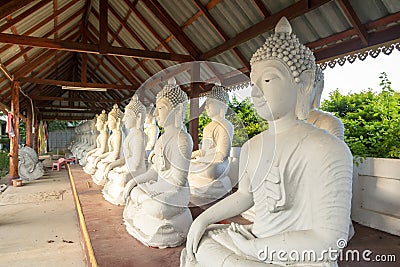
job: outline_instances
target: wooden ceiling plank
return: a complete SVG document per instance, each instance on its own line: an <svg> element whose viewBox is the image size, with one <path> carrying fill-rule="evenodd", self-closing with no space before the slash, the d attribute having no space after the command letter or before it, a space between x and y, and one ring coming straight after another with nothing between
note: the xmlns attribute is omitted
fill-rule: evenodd
<svg viewBox="0 0 400 267"><path fill-rule="evenodd" d="M0 19L2 19L24 7L32 2L31 0L3 0L1 1L0 2Z"/></svg>
<svg viewBox="0 0 400 267"><path fill-rule="evenodd" d="M100 6L99 10L100 14L99 23L99 32L100 30L99 39L99 52L102 54L106 54L108 50L109 43L108 42L108 0L100 0Z"/></svg>
<svg viewBox="0 0 400 267"><path fill-rule="evenodd" d="M368 45L368 39L367 41L368 34L364 26L361 22L355 11L349 1L350 0L338 0L338 3L342 9L344 13L349 20L354 29L356 30L359 37L363 43L364 45Z"/></svg>
<svg viewBox="0 0 400 267"><path fill-rule="evenodd" d="M182 45L188 52L191 55L196 59L198 59L201 52L199 49L185 33L175 21L160 4L159 2L152 0L143 0L143 2L146 6L156 17L160 22L164 24L171 33Z"/></svg>
<svg viewBox="0 0 400 267"><path fill-rule="evenodd" d="M206 60L222 53L256 37L272 29L280 19L282 16L286 16L290 20L321 6L333 0L315 0L311 1L307 0L300 0L294 4L270 16L265 18L261 22L257 23L245 30L239 33L234 37L229 39L222 44L202 54L199 59L202 60Z"/></svg>

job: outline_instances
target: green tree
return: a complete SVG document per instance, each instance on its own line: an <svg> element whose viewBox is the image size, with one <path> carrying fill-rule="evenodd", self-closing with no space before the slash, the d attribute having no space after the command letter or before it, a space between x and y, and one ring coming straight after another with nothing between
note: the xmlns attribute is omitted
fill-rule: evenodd
<svg viewBox="0 0 400 267"><path fill-rule="evenodd" d="M355 156L391 158L400 158L400 93L391 88L391 84L385 72L380 75L381 82L380 85L382 89L380 93L375 93L370 89L357 93L352 93L347 95L343 95L337 90L330 94L330 98L322 103L321 108L326 111L331 112L343 121L345 128L345 141Z"/></svg>

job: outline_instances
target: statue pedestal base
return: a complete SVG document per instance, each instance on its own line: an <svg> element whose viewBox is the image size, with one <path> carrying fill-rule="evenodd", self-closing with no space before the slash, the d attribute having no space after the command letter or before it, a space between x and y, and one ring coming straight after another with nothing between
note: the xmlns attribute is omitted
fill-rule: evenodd
<svg viewBox="0 0 400 267"><path fill-rule="evenodd" d="M103 197L109 202L115 205L125 205L125 201L123 197L123 193L126 183L133 177L128 173L118 173L114 171L110 171L108 175L108 181L105 185L102 191Z"/></svg>
<svg viewBox="0 0 400 267"><path fill-rule="evenodd" d="M232 188L231 183L229 176L223 176L217 179L207 178L200 177L196 175L190 175L188 181L189 179L190 188L191 196L192 194L191 201L192 203L198 206L202 206L214 201L222 198L230 192Z"/></svg>
<svg viewBox="0 0 400 267"><path fill-rule="evenodd" d="M95 175L92 175L93 182L98 185L104 186L105 185L107 181L107 177L105 177L105 170L107 166L110 163L106 163L100 162L97 164L97 168L94 174Z"/></svg>

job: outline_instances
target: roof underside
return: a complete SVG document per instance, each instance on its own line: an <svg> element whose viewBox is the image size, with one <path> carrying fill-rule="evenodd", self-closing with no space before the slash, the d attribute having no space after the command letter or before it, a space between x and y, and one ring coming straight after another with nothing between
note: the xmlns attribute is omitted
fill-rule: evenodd
<svg viewBox="0 0 400 267"><path fill-rule="evenodd" d="M325 62L334 58L397 41L400 37L400 0L251 0L247 1L221 0L189 0L185 1L153 0L41 0L0 1L0 107L4 110L10 107L12 80L17 81L21 89L20 108L24 112L32 101L43 119L75 120L91 118L103 109L109 110L115 102L125 106L135 91L150 77L162 70L181 62L200 61L212 61L228 65L248 75L250 69L249 62L252 55L263 42L279 19L284 15L290 20L294 32L302 42L313 50L318 62ZM108 88L106 92L62 90L60 85ZM150 102L162 84L153 85L151 89L147 87L144 101ZM220 73L214 75L223 80L227 74ZM190 77L188 70L183 68L182 73ZM190 91L190 85L185 90ZM207 90L207 86L200 89Z"/></svg>

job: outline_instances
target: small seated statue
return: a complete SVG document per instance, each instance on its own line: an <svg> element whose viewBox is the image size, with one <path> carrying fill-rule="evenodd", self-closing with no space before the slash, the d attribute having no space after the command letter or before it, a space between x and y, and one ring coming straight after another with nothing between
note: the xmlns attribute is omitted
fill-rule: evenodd
<svg viewBox="0 0 400 267"><path fill-rule="evenodd" d="M129 103L125 108L125 112L123 120L127 129L130 131L127 136L123 141L123 145L122 147L124 156L111 163L108 168L110 170L107 175L107 182L102 191L104 198L111 203L117 205L125 205L125 200L123 197L123 193L126 183L131 180L134 176L138 176L146 171L145 158L145 151L146 137L143 128L146 110L144 105L138 99L137 95L134 95Z"/></svg>
<svg viewBox="0 0 400 267"><path fill-rule="evenodd" d="M200 206L207 203L221 198L231 191L232 187L230 178L227 174L229 170L229 162L228 158L231 150L234 127L225 117L229 101L229 95L222 86L217 85L208 93L206 101L205 108L208 115L212 120L203 130L203 137L201 149L192 152L192 158L189 171L188 179L192 196L191 202Z"/></svg>
<svg viewBox="0 0 400 267"><path fill-rule="evenodd" d="M187 132L183 122L188 102L187 95L175 83L175 79L170 79L156 97L156 106L154 114L160 126L165 130L155 144L151 167L145 173L135 177L127 183L124 192L126 203L123 216L127 231L146 246L162 248L178 246L184 242L192 220L191 214L188 208L190 197L190 190L188 185L187 178L193 144L191 137Z"/></svg>
<svg viewBox="0 0 400 267"><path fill-rule="evenodd" d="M109 171L112 166L111 164L122 156L120 152L121 152L122 134L120 126L120 122L123 114L119 108L117 104L114 104L113 109L109 112L108 117L108 128L112 133L108 140L108 152L104 153L96 158L93 164L96 169L94 175L92 175L93 182L98 185L105 185L107 177Z"/></svg>
<svg viewBox="0 0 400 267"><path fill-rule="evenodd" d="M158 138L160 132L155 120L153 113L153 111L154 107L152 103L147 109L146 112L147 112L144 127L144 131L146 135L147 139L147 141L145 149L148 155L153 149Z"/></svg>
<svg viewBox="0 0 400 267"><path fill-rule="evenodd" d="M87 134L88 141L86 145L82 146L76 153L76 157L79 161L80 165L83 166L86 164L85 159L88 152L96 148L96 141L99 134L99 132L96 127L97 127L96 124L98 115L95 115L97 116L93 119L87 122L86 124L89 129L88 129L86 134Z"/></svg>
<svg viewBox="0 0 400 267"><path fill-rule="evenodd" d="M96 127L99 132L99 134L96 140L96 148L91 150L87 153L85 157L85 161L84 172L88 174L94 174L95 171L95 167L94 162L97 157L107 152L108 148L107 143L108 138L107 123L107 115L105 110L103 110L101 114L97 117Z"/></svg>
<svg viewBox="0 0 400 267"><path fill-rule="evenodd" d="M322 70L317 64L315 79L315 88L312 95L311 100L311 108L309 116L307 119L307 123L313 124L316 127L327 131L341 140L344 140L344 126L341 120L329 113L319 110L321 97L323 91L324 85L324 75Z"/></svg>
<svg viewBox="0 0 400 267"><path fill-rule="evenodd" d="M181 266L280 266L284 265L297 266L337 266L336 259L323 252L329 249L339 251L338 240L347 239L351 208L352 154L345 143L327 132L304 122L308 115L310 98L313 87L315 71L315 60L311 51L299 42L298 38L291 32L291 27L286 18L281 18L275 29L275 33L268 37L264 45L256 51L251 60L251 79L254 84L251 94L257 113L268 122L270 128L249 140L243 145L240 156L240 176L238 190L206 210L195 219L190 228L187 238L186 246L181 255ZM255 219L253 224L246 226L234 223L230 225L210 225L235 216L250 208L255 205ZM313 251L317 257L293 257L293 251L302 255L308 251Z"/></svg>

